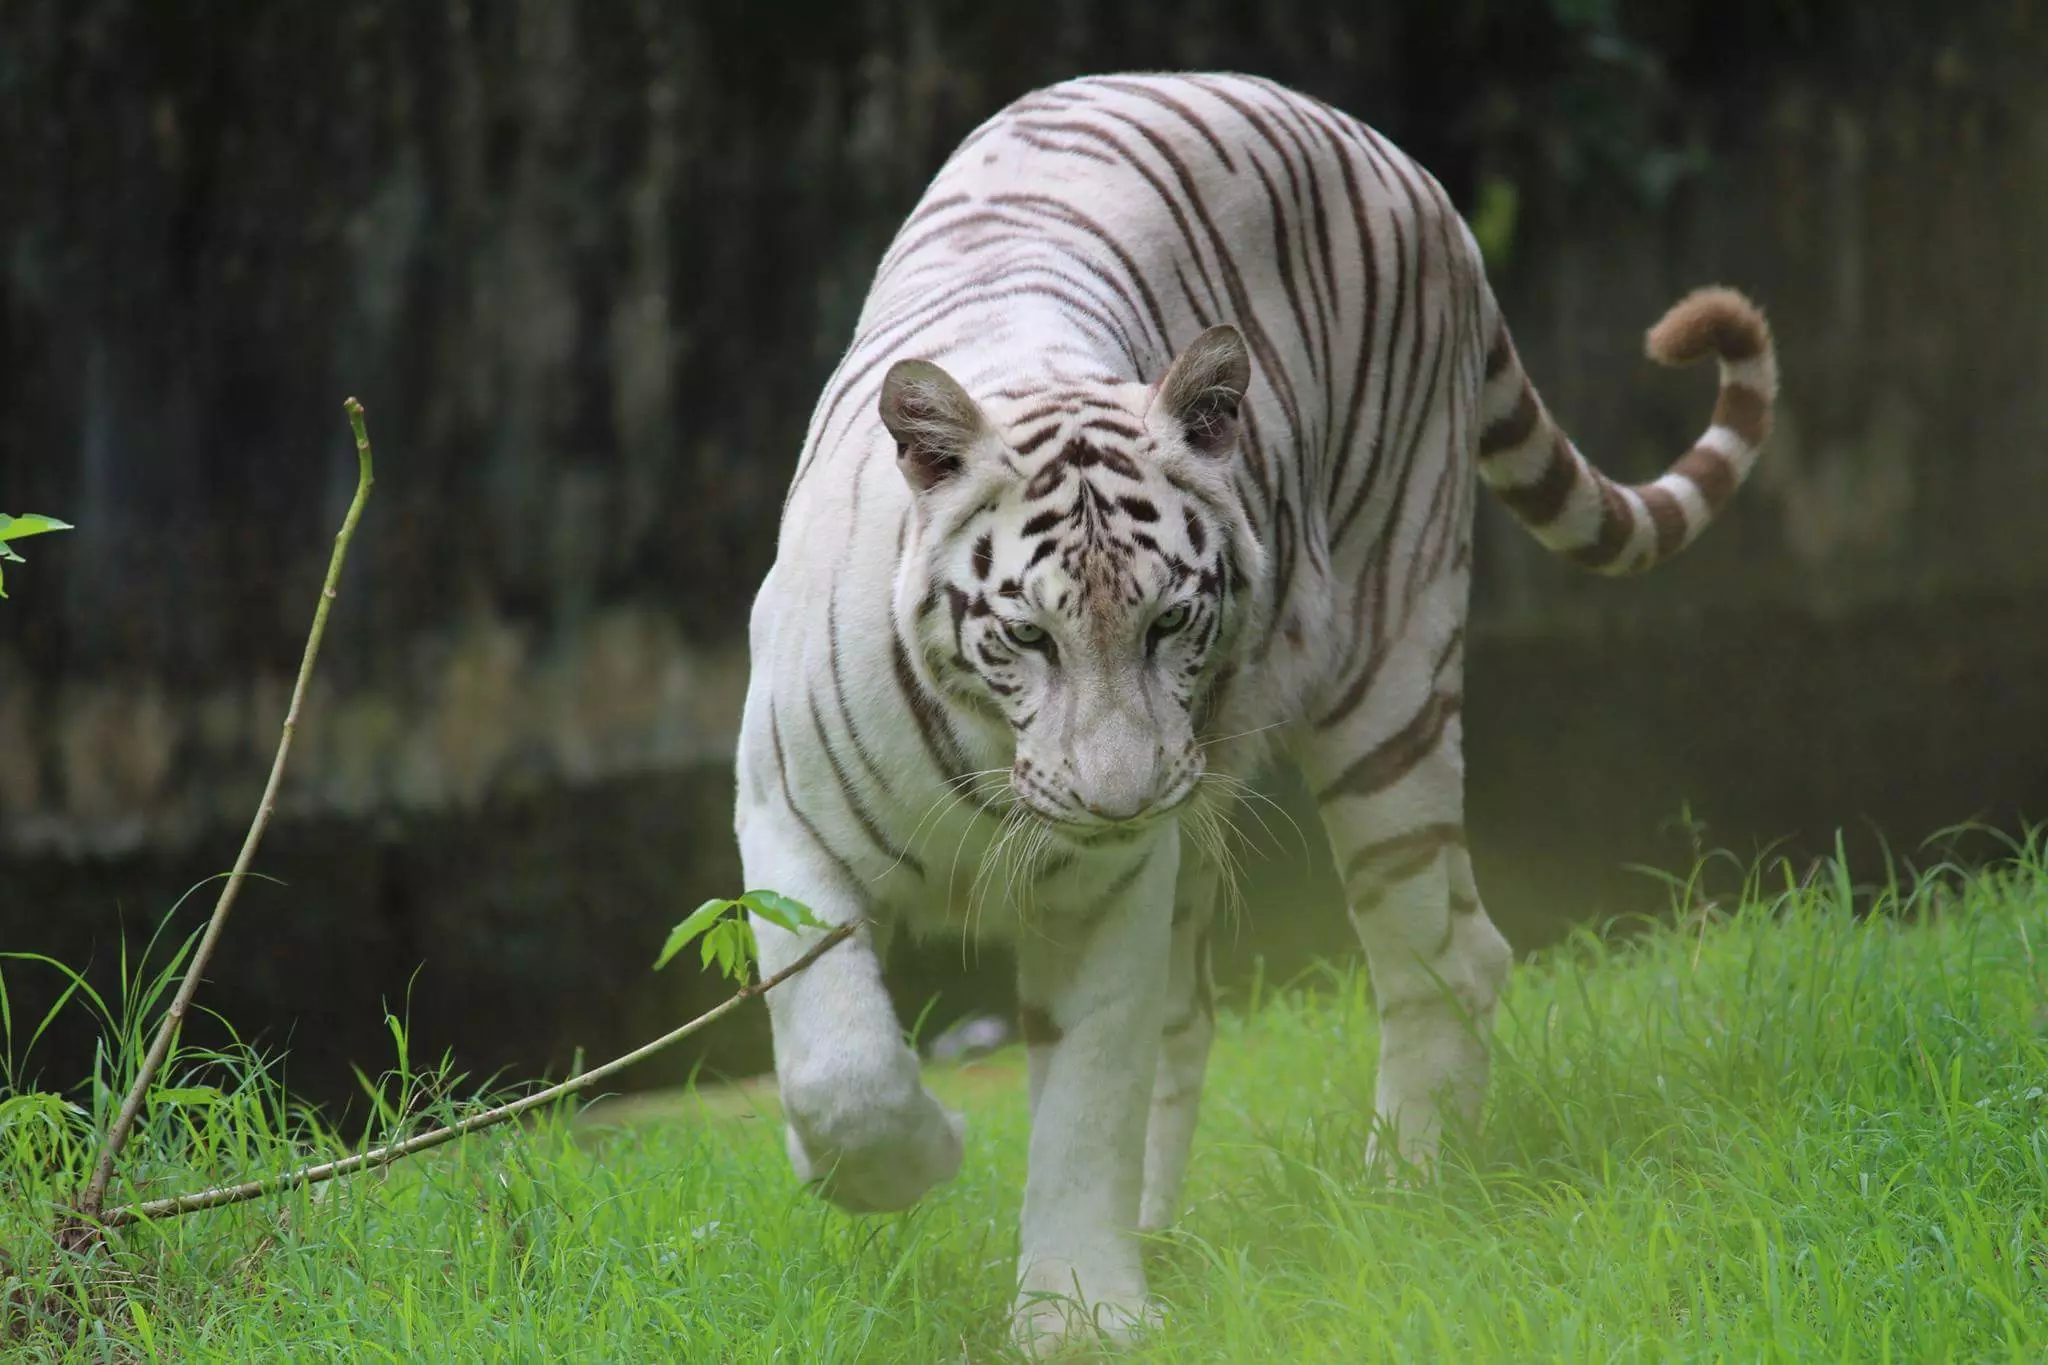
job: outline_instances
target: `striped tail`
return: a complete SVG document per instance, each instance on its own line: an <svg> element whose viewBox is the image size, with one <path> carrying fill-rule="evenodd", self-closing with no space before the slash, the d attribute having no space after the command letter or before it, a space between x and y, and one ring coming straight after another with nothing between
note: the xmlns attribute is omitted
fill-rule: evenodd
<svg viewBox="0 0 2048 1365"><path fill-rule="evenodd" d="M1480 476L1541 543L1587 568L1614 575L1642 572L1689 546L1720 512L1747 476L1771 427L1778 384L1776 357L1768 325L1760 309L1736 290L1716 287L1698 289L1673 306L1646 337L1646 353L1661 365L1684 366L1713 355L1719 362L1720 388L1710 425L1689 451L1653 482L1630 486L1612 481L1585 459L1546 410L1518 359L1504 319L1497 318L1481 398Z"/></svg>

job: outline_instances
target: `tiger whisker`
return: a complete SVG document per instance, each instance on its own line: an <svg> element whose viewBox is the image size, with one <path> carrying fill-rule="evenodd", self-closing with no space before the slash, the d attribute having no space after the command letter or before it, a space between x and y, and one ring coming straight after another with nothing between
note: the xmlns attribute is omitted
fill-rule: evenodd
<svg viewBox="0 0 2048 1365"><path fill-rule="evenodd" d="M974 918L976 888L980 885L990 854L1007 839L1009 831L1015 823L1023 818L1021 803L1013 798L1004 807L991 848L984 851L968 890L968 905L964 928L971 928ZM971 821L963 830L956 841L945 884L946 895L950 898L957 881L958 863L974 827Z"/></svg>
<svg viewBox="0 0 2048 1365"><path fill-rule="evenodd" d="M935 799L915 826L896 860L870 881L878 881L892 872L917 845L929 823L935 828L955 809L965 801L979 795L985 796L995 789L995 779L1000 778L1007 782L1008 768L999 768L963 774L943 784L951 793Z"/></svg>
<svg viewBox="0 0 2048 1365"><path fill-rule="evenodd" d="M984 891L980 913L985 916L988 904L988 892L994 890L996 874L1002 877L1000 905L1021 917L1022 910L1017 893L1019 875L1029 866L1033 848L1045 830L1043 823L1021 815L1016 827L1004 844Z"/></svg>
<svg viewBox="0 0 2048 1365"><path fill-rule="evenodd" d="M963 789L946 800L944 808L938 812L937 822L941 823L957 808L969 800L977 800L985 810L990 797L1001 792L1006 783L995 779L988 779L978 786Z"/></svg>
<svg viewBox="0 0 2048 1365"><path fill-rule="evenodd" d="M1041 820L1034 827L1018 860L1018 866L1013 875L1013 885L1021 879L1023 897L1016 907L1020 920L1028 919L1036 908L1037 880L1037 869L1050 847L1053 836L1050 826Z"/></svg>
<svg viewBox="0 0 2048 1365"><path fill-rule="evenodd" d="M1227 924L1235 931L1246 912L1242 886L1244 876L1243 863L1232 843L1233 838L1239 842L1245 842L1242 832L1218 806L1198 803L1190 807L1189 834L1199 853L1217 872L1219 884L1219 895Z"/></svg>
<svg viewBox="0 0 2048 1365"><path fill-rule="evenodd" d="M1269 807L1290 825L1295 833L1304 857L1309 856L1309 845L1304 831L1286 808L1252 783L1232 774L1220 772L1205 772L1197 780L1217 783L1227 789L1235 798ZM1277 848L1280 842L1263 816L1256 810L1248 807L1247 812L1260 823L1262 829Z"/></svg>
<svg viewBox="0 0 2048 1365"><path fill-rule="evenodd" d="M1200 746L1204 751L1223 744L1264 733L1284 726L1290 722L1281 720L1240 732L1201 741Z"/></svg>
<svg viewBox="0 0 2048 1365"><path fill-rule="evenodd" d="M970 886L968 922L978 928L989 890L993 886L995 877L1006 866L1012 845L1028 823L1027 809L1020 802L1010 808L991 847L983 853L980 865Z"/></svg>
<svg viewBox="0 0 2048 1365"><path fill-rule="evenodd" d="M940 820L960 803L979 795L984 795L994 788L993 778L1008 778L1008 768L983 770L962 774L944 783L945 792L931 803L913 830L910 841L913 845L929 822L936 818Z"/></svg>

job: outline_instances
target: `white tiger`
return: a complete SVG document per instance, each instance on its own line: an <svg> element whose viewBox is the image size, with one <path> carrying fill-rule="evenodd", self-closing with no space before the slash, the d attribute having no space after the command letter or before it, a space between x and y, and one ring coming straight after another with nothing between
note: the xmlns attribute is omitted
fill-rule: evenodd
<svg viewBox="0 0 2048 1365"><path fill-rule="evenodd" d="M1480 906L1463 833L1460 700L1475 471L1548 547L1604 573L1646 569L1693 541L1747 474L1769 426L1778 378L1766 321L1739 293L1703 289L1674 307L1647 339L1663 364L1719 358L1720 394L1708 431L1656 482L1621 487L1586 463L1541 405L1517 358L1470 235L1436 182L1376 133L1338 111L1262 80L1218 74L1077 79L1019 99L954 151L882 260L850 348L815 410L751 625L752 672L739 747L736 825L748 886L776 889L861 932L768 997L790 1160L824 1196L853 1211L901 1210L958 1168L963 1124L925 1089L883 987L880 965L892 932L994 935L1015 945L1033 1117L1013 1331L1040 1347L1090 1326L1128 1334L1150 1313L1138 1235L1175 1217L1213 1028L1207 945L1220 871L1194 835L1282 742L1316 791L1372 974L1382 1029L1374 1152L1428 1166L1446 1118L1475 1119L1488 1074L1487 1031L1511 952ZM765 972L794 960L814 938L757 923Z"/></svg>

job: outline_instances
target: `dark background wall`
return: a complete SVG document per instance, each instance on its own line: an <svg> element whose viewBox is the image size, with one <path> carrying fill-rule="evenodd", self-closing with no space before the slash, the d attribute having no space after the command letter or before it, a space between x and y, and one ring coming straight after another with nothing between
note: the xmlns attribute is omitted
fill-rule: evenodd
<svg viewBox="0 0 2048 1365"><path fill-rule="evenodd" d="M1662 908L1665 892L1624 865L1687 866L1686 806L1715 845L1825 848L1837 827L1904 846L1944 823L2048 811L2048 643L2038 599L2048 583L2048 10L2031 0L1929 6L1896 0L1036 4L868 3L167 3L0 0L0 510L59 514L80 529L29 543L0 623L0 943L109 969L119 933L145 934L189 883L226 867L262 779L327 546L353 480L340 398L367 403L381 468L263 868L287 882L250 891L206 999L292 1056L309 1094L345 1092L346 1060L384 1057L377 1002L410 996L424 1046L524 1073L629 1039L703 998L708 985L644 970L664 927L702 896L735 889L725 762L746 670L741 629L815 392L848 336L873 262L951 143L1017 93L1069 74L1142 66L1251 69L1332 100L1394 136L1485 222L1497 284L1535 377L1588 451L1617 474L1653 472L1700 426L1711 383L1641 363L1639 333L1684 287L1725 279L1765 301L1784 348L1784 425L1734 514L1682 561L1643 583L1604 584L1551 561L1492 507L1482 507L1469 734L1476 857L1496 914L1523 947L1591 915ZM1231 962L1287 969L1346 943L1301 810L1252 888L1253 918ZM898 965L907 1000L941 992L936 1019L1006 994L1002 961L940 944ZM717 1065L760 1065L758 1020L713 1043ZM74 1032L44 1054L54 1076L85 1056Z"/></svg>

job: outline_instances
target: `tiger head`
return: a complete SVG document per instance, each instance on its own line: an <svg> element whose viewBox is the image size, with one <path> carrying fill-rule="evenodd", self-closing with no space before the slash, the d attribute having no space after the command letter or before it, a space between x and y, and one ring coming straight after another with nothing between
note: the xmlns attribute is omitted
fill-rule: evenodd
<svg viewBox="0 0 2048 1365"><path fill-rule="evenodd" d="M1251 377L1246 346L1235 328L1217 325L1193 340L1156 383L1072 383L1002 389L995 419L937 364L899 360L884 377L879 408L917 508L896 589L897 620L932 686L1009 730L1014 740L1011 789L1027 809L1082 843L1133 831L1185 804L1204 770L1202 741L1232 670L1232 652L1257 612L1264 557L1233 482L1240 456L1242 403Z"/></svg>

